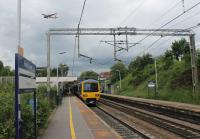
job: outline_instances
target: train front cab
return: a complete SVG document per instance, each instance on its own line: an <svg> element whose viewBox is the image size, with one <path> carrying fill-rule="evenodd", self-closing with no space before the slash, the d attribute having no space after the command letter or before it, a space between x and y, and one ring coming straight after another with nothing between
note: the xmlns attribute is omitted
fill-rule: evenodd
<svg viewBox="0 0 200 139"><path fill-rule="evenodd" d="M86 80L88 81L83 81L82 83L82 87L81 91L82 89L81 96L82 98L86 104L96 104L100 98L100 86L98 82L99 81L90 80Z"/></svg>

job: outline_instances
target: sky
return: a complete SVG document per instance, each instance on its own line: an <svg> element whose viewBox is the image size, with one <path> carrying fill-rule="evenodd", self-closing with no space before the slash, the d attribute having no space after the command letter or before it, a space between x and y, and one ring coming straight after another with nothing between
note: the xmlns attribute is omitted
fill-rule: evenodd
<svg viewBox="0 0 200 139"><path fill-rule="evenodd" d="M80 27L96 27L103 28L101 27L109 28L126 27L145 28L158 28L175 17L183 12L183 6L181 2L183 0L87 0L86 3L85 8ZM46 67L46 58L47 42L46 33L51 28L76 28L79 20L84 0L22 0L22 20L21 28L22 40L21 45L24 49L24 56L29 59L39 67ZM82 71L91 70L98 72L109 71L110 67L115 63L113 59L113 47L100 41L100 40L104 40L108 41L113 40L113 37L103 36L80 36L80 52L95 59L95 61L91 65L87 59L77 57L77 48L76 50L74 71L75 75L79 75ZM8 65L14 68L14 55L17 51L17 0L0 0L0 60L4 62L5 65ZM63 63L68 64L70 68L69 75L72 75L72 65L75 43L75 36L54 36L51 40L51 67L56 67L58 64ZM148 52L154 56L158 56L164 53L175 39L181 39L176 37L165 37L161 39L154 45L151 48L147 49L153 42L160 37L150 37L138 45L131 48L128 52L125 52L117 57L127 64L137 56ZM166 28L182 29L197 25L200 21L200 5L199 5L165 27ZM186 10L200 1L198 0L185 0L185 10ZM200 49L200 29L198 28L194 30L196 37L196 47ZM58 19L44 19L41 14L49 14L57 12ZM145 36L130 36L128 41L133 43ZM116 40L124 40L124 37L117 37ZM62 55L58 53L63 51L67 52Z"/></svg>

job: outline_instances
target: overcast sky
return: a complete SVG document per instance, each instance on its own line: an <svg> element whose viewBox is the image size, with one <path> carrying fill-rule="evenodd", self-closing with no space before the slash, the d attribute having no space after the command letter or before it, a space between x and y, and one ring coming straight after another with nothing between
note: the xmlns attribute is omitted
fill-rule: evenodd
<svg viewBox="0 0 200 139"><path fill-rule="evenodd" d="M81 27L126 27L145 28L158 28L165 23L172 19L183 11L181 0L87 0L81 24ZM46 36L45 34L49 28L68 28L77 27L82 7L84 0L22 0L22 44L21 44L25 51L24 56L34 62L38 67L46 67ZM92 64L89 64L88 60L83 58L78 59L76 54L75 66L74 69L76 74L78 74L82 71L87 70L94 70L98 72L104 71L108 71L110 67L114 64L113 57L113 47L98 41L103 40L112 40L112 37L98 36L81 36L80 41L81 41L80 48L81 53L92 57L97 61ZM14 54L17 50L17 0L0 0L0 59L7 65L14 67ZM55 67L60 63L67 63L70 67L70 74L71 74L74 45L74 36L57 36L52 38L51 53L51 66ZM118 57L128 64L129 61L140 54L142 54L147 51L155 56L162 54L165 50L169 48L172 41L179 38L164 37L151 48L146 50L147 47L159 37L151 37L146 40ZM195 8L164 28L187 28L195 25L200 22L200 5ZM185 0L185 10L196 4L200 0ZM55 19L44 19L41 14L50 14L56 12L59 18ZM195 31L197 48L200 47L200 30L198 27ZM128 38L130 42L136 42L142 37L133 36ZM58 55L58 52L66 51L67 53L62 55ZM117 40L121 40L126 38L121 37L117 37Z"/></svg>

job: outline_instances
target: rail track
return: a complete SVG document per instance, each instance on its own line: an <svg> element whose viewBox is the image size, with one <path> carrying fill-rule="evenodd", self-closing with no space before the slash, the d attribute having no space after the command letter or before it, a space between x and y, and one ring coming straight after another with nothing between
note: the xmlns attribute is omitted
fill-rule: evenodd
<svg viewBox="0 0 200 139"><path fill-rule="evenodd" d="M112 128L118 133L119 133L122 138L127 139L154 139L154 137L148 134L138 130L133 126L128 124L122 119L120 119L109 113L106 109L99 106L95 107L93 107L92 110L102 119Z"/></svg>
<svg viewBox="0 0 200 139"><path fill-rule="evenodd" d="M181 137L191 139L199 139L200 137L200 133L199 122L196 122L191 119L186 119L186 117L190 117L190 118L194 115L181 115L181 117L179 112L176 116L176 113L173 113L173 116L169 116L169 114L167 110L166 113L162 110L163 111L159 112L159 107L156 111L154 106L152 111L151 107L150 106L147 110L147 105L143 106L142 106L141 102L139 106L133 103L131 105L131 101L129 100L126 101L125 99L115 98L117 97L113 98L111 96L107 97L102 96L104 97L99 101L100 103L113 108L121 112L125 113L130 116L137 117L137 118L152 124L166 130L175 134ZM197 120L199 117L195 115Z"/></svg>
<svg viewBox="0 0 200 139"><path fill-rule="evenodd" d="M199 124L200 126L200 112L195 112L191 110L187 109L188 110L179 108L178 109L170 106L166 106L157 104L154 104L147 102L140 101L129 99L124 98L120 97L114 97L110 95L104 95L104 93L101 97L105 99L106 99L130 106L134 106L133 107L149 111L151 112L160 114L173 118L185 121L195 124Z"/></svg>

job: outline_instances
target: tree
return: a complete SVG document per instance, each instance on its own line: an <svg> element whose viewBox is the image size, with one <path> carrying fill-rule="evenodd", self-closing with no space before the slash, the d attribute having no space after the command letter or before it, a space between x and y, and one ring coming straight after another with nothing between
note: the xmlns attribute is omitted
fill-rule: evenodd
<svg viewBox="0 0 200 139"><path fill-rule="evenodd" d="M4 74L3 73L4 66L2 61L0 61L0 75Z"/></svg>
<svg viewBox="0 0 200 139"><path fill-rule="evenodd" d="M68 75L68 71L69 69L68 65L64 64L60 64L58 68L58 72L59 76L63 76L61 75L66 76ZM39 68L41 69L37 69L36 72L36 76L39 77L46 77L47 75L47 69L45 68ZM57 75L57 66L55 69L55 67L51 69L51 75L52 77L56 77Z"/></svg>
<svg viewBox="0 0 200 139"><path fill-rule="evenodd" d="M111 82L114 83L119 80L119 70L120 72L122 80L125 76L126 76L127 72L126 66L121 62L119 62L115 64L111 67Z"/></svg>
<svg viewBox="0 0 200 139"><path fill-rule="evenodd" d="M3 74L1 75L6 76L12 76L13 74L11 70L11 67L9 66L5 66L3 70Z"/></svg>
<svg viewBox="0 0 200 139"><path fill-rule="evenodd" d="M0 76L13 76L14 75L14 71L10 69L12 68L9 66L4 66L3 62L1 60L0 62Z"/></svg>
<svg viewBox="0 0 200 139"><path fill-rule="evenodd" d="M141 57L139 56L129 64L129 68L128 66L130 72L139 71L144 69L148 64L152 64L154 61L154 60L152 56L153 55L151 55L147 53L148 54L145 54Z"/></svg>
<svg viewBox="0 0 200 139"><path fill-rule="evenodd" d="M61 73L62 76L67 76L68 74L69 69L68 65L64 64L60 64L58 69Z"/></svg>
<svg viewBox="0 0 200 139"><path fill-rule="evenodd" d="M171 50L167 50L164 55L164 57L168 59L173 60L173 54Z"/></svg>
<svg viewBox="0 0 200 139"><path fill-rule="evenodd" d="M4 62L0 61L0 69L1 71L4 67L3 63Z"/></svg>
<svg viewBox="0 0 200 139"><path fill-rule="evenodd" d="M85 71L81 73L80 78L83 79L98 79L98 73L95 72L91 70L89 71Z"/></svg>
<svg viewBox="0 0 200 139"><path fill-rule="evenodd" d="M163 60L164 64L164 68L165 70L169 69L169 68L173 63L173 54L171 50L167 50L164 55Z"/></svg>
<svg viewBox="0 0 200 139"><path fill-rule="evenodd" d="M43 69L37 69L36 72L36 76L39 77L46 77L47 75L47 69L45 68L41 68Z"/></svg>
<svg viewBox="0 0 200 139"><path fill-rule="evenodd" d="M58 76L67 76L68 75L68 71L69 69L68 65L64 64L60 64L58 68ZM51 76L55 77L56 75L57 77L57 68L53 68L52 70L51 68Z"/></svg>
<svg viewBox="0 0 200 139"><path fill-rule="evenodd" d="M172 52L176 59L177 60L179 60L179 57L182 56L187 56L185 55L189 54L189 43L185 40L187 39L182 38L182 39L178 41L174 41L171 46Z"/></svg>

